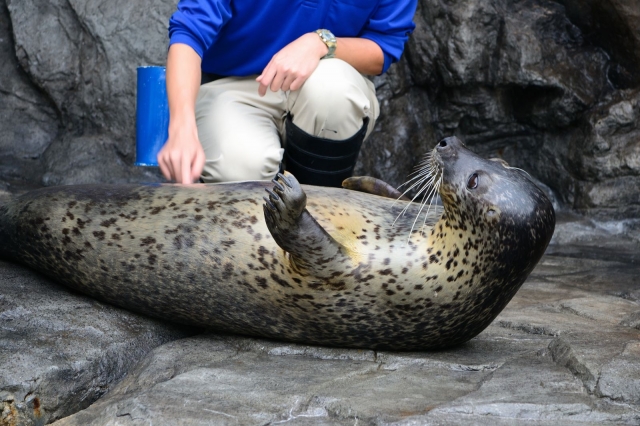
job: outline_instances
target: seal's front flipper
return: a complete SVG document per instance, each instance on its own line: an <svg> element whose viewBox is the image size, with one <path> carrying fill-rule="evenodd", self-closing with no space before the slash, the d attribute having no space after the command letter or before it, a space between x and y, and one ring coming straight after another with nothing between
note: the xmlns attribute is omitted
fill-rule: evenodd
<svg viewBox="0 0 640 426"><path fill-rule="evenodd" d="M411 199L405 196L395 188L389 184L379 179L368 176L359 176L355 177L346 178L342 183L343 188L377 195L388 198L399 199L406 201L411 201Z"/></svg>
<svg viewBox="0 0 640 426"><path fill-rule="evenodd" d="M279 173L273 180L274 186L273 190L266 189L270 196L265 197L264 212L267 225L276 243L284 250L289 253L291 262L299 269L313 269L315 276L321 276L328 263L348 261L344 247L332 238L325 230L311 215L306 209L306 195L295 177L286 171L284 175Z"/></svg>

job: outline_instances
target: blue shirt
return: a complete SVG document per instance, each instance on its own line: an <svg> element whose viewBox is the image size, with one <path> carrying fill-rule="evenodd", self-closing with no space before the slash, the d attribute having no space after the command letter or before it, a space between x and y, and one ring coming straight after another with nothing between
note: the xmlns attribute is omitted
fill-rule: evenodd
<svg viewBox="0 0 640 426"><path fill-rule="evenodd" d="M189 45L202 57L202 71L227 76L244 76L261 73L274 54L301 35L323 28L330 30L337 37L359 37L372 40L380 46L384 55L383 73L394 62L399 60L409 35L415 27L412 21L418 0L213 0L180 0L176 11L171 17L169 27L170 44L181 43Z"/></svg>

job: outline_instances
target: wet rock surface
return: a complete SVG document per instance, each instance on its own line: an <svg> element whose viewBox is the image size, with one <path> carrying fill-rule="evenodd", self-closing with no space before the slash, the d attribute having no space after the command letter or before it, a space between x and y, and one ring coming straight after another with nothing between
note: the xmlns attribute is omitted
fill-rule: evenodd
<svg viewBox="0 0 640 426"><path fill-rule="evenodd" d="M605 222L562 216L548 252L519 292L489 328L467 344L439 352L403 353L314 347L211 333L183 338L180 331L72 293L14 264L1 263L0 344L3 369L0 378L0 395L5 406L31 413L37 396L41 415L58 425L159 424L456 424L506 425L511 424L638 424L640 420L640 288L638 284L640 234L637 221ZM33 424L23 415L16 424Z"/></svg>
<svg viewBox="0 0 640 426"><path fill-rule="evenodd" d="M0 261L0 425L36 425L62 418L89 406L126 375L129 370L152 349L166 342L190 335L193 331L146 318L103 304L54 284L42 276L16 265Z"/></svg>

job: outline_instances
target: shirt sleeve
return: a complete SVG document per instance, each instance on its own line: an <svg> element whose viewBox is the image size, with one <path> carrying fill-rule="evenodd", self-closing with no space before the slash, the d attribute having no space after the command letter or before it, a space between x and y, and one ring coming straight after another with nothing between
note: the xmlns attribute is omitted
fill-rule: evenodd
<svg viewBox="0 0 640 426"><path fill-rule="evenodd" d="M214 41L220 30L231 17L231 0L180 0L177 6L177 10L171 17L169 23L169 34L170 40L169 45L177 43L187 44L191 47L202 57Z"/></svg>
<svg viewBox="0 0 640 426"><path fill-rule="evenodd" d="M386 72L391 64L399 60L404 49L405 44L415 27L413 19L417 6L417 0L382 0L379 7L373 14L364 30L360 36L375 42L381 47L384 55L384 64L382 73Z"/></svg>

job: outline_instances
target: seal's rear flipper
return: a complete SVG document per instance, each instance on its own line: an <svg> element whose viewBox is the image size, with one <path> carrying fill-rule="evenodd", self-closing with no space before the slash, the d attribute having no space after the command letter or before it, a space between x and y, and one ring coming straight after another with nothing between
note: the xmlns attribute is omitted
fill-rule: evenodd
<svg viewBox="0 0 640 426"><path fill-rule="evenodd" d="M314 274L322 276L322 271L329 262L342 262L348 260L344 247L331 237L306 209L306 196L299 183L292 174L285 171L284 175L279 173L273 180L274 186L273 190L266 189L270 197L264 197L265 201L263 207L267 225L276 243L284 250L290 254L292 263L298 268L314 270Z"/></svg>
<svg viewBox="0 0 640 426"><path fill-rule="evenodd" d="M405 196L395 188L389 184L379 179L368 176L359 176L355 177L346 178L342 183L343 188L377 195L388 198L399 199L406 201L411 201L411 199Z"/></svg>

